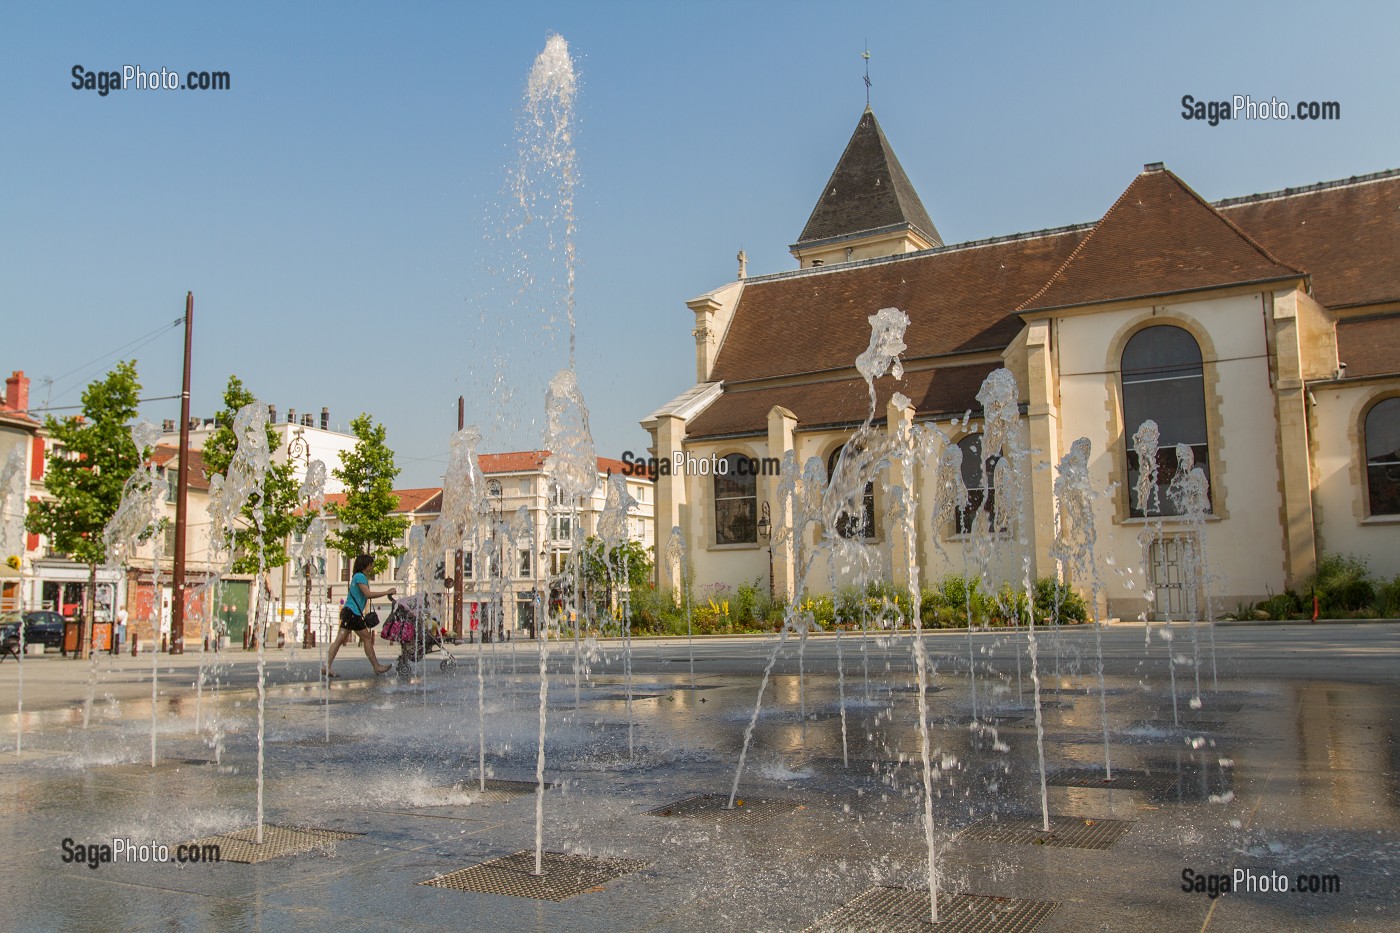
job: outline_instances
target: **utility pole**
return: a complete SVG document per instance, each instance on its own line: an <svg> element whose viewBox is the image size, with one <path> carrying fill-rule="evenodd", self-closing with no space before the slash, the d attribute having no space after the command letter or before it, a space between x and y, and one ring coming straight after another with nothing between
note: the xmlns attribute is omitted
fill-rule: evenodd
<svg viewBox="0 0 1400 933"><path fill-rule="evenodd" d="M190 423L190 394L192 341L193 294L189 291L186 300L183 373L181 400L180 440L179 444L174 555L172 582L172 628L168 651L172 654L182 654L185 616L185 580L186 564L188 477L190 466L188 452Z"/></svg>
<svg viewBox="0 0 1400 933"><path fill-rule="evenodd" d="M453 629L454 635L460 638L463 631L463 584L464 562L463 550L459 547L455 553L455 561L454 574L455 583L453 597ZM457 422L458 432L465 428L465 418L464 397L459 395L457 402Z"/></svg>

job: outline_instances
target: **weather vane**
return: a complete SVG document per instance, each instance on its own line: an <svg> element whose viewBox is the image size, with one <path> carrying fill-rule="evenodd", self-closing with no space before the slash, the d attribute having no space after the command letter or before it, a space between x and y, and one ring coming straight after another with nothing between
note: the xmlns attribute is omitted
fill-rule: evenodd
<svg viewBox="0 0 1400 933"><path fill-rule="evenodd" d="M868 110L870 107L870 96L871 82L869 74L869 67L870 53L867 46L862 56L865 63L865 69L864 82L866 87L867 105Z"/></svg>

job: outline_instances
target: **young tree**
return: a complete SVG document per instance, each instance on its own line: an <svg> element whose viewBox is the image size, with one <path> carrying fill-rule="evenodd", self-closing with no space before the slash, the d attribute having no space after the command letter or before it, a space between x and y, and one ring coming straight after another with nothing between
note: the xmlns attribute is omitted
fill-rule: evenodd
<svg viewBox="0 0 1400 933"><path fill-rule="evenodd" d="M88 385L82 396L83 415L58 420L46 417L46 428L52 440L44 484L52 498L32 503L26 522L27 531L47 536L53 549L89 566L88 611L78 631L79 655L87 658L89 649L85 626L95 619L96 568L107 559L103 535L104 527L119 508L125 483L149 451L137 451L128 426L137 413L139 385L134 361L121 362L103 378Z"/></svg>
<svg viewBox="0 0 1400 933"><path fill-rule="evenodd" d="M407 548L401 543L409 522L408 517L391 515L398 505L392 483L399 473L394 461L394 452L385 444L386 432L382 425L376 425L368 414L362 414L352 422L351 428L357 440L353 449L340 453L341 465L332 470L332 475L345 485L344 503L332 503L327 506L342 525L328 536L328 545L341 552L349 560L362 553L375 553L373 573L380 574L387 566L389 557L403 554Z"/></svg>
<svg viewBox="0 0 1400 933"><path fill-rule="evenodd" d="M297 515L299 484L295 475L295 465L289 460L270 463L261 490L250 497L241 514L247 528L254 528L254 508L262 507L262 567L268 569L282 566L288 562L287 541L294 531L305 531L313 515ZM203 450L204 463L210 474L226 474L237 450L237 440L233 428L235 415L239 409L257 400L236 375L231 375L224 394L224 409L215 416L216 429L206 440ZM233 565L234 573L251 574L259 571L259 560L256 545L240 547ZM277 432L270 423L266 428L266 437L269 451L276 451L281 443Z"/></svg>
<svg viewBox="0 0 1400 933"><path fill-rule="evenodd" d="M583 544L583 577L593 594L601 594L605 605L612 606L615 593L619 597L630 590L645 587L652 582L654 568L651 549L634 540L630 540L605 552L604 541L590 535Z"/></svg>

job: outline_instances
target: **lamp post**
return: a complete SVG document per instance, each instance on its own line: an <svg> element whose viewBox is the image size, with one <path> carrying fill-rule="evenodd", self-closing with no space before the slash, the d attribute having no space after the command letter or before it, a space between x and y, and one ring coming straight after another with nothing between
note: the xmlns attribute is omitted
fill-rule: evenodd
<svg viewBox="0 0 1400 933"><path fill-rule="evenodd" d="M771 540L772 524L769 504L766 500L762 503L760 517L757 526L759 536L767 545L769 569L769 583L770 599L773 595L774 589L773 560L773 553Z"/></svg>
<svg viewBox="0 0 1400 933"><path fill-rule="evenodd" d="M312 648L315 644L315 637L311 623L311 559L305 561L304 576L303 648ZM303 429L298 428L287 447L287 454L289 461L300 461L303 465L303 479L308 474L311 460L309 444L305 438ZM307 497L304 518L309 518L311 510L311 498ZM286 574L284 569L283 578L285 591Z"/></svg>

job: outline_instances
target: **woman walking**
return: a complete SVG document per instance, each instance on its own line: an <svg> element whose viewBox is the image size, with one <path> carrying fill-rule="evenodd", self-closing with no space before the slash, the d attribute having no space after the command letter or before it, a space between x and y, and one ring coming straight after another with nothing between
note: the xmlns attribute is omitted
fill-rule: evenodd
<svg viewBox="0 0 1400 933"><path fill-rule="evenodd" d="M380 665L374 649L374 631L365 625L364 616L368 600L379 597L396 595L396 588L391 588L376 592L370 590L366 573L374 563L371 555L360 555L354 560L352 574L346 601L341 610L339 634L329 648L324 673L327 678L339 677L331 669L338 651L349 639L352 633L357 634L376 674L381 674L391 670L391 665Z"/></svg>

